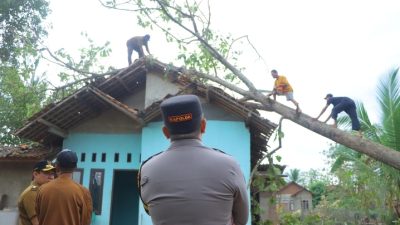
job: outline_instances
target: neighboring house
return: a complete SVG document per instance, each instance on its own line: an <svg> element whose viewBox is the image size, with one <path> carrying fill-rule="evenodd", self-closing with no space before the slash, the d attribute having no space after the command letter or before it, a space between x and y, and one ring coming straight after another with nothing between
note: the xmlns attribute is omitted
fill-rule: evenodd
<svg viewBox="0 0 400 225"><path fill-rule="evenodd" d="M207 122L207 128L203 138L204 143L209 146L220 149L231 155L238 161L247 181L250 175L251 168L266 151L266 144L277 125L261 117L257 111L245 105L219 88L196 82L192 77L154 59L141 58L127 68L122 70L117 74L85 86L56 104L50 105L35 115L20 129L16 133L19 137L43 143L50 146L57 145L77 152L79 159L78 165L79 169L74 173L74 179L90 189L93 199L94 209L93 224L98 225L152 224L150 218L144 211L138 196L136 175L140 164L150 156L166 149L169 145L169 141L163 135L161 129L163 125L159 105L163 99L172 96L189 93L200 97Z"/></svg>
<svg viewBox="0 0 400 225"><path fill-rule="evenodd" d="M294 182L290 182L281 188L275 195L275 204L271 203L271 198L272 194L267 192L260 193L260 204L263 210L261 217L262 220L269 220L274 222L275 225L279 218L279 213L290 212L300 212L301 216L307 215L312 208L312 193L302 186Z"/></svg>
<svg viewBox="0 0 400 225"><path fill-rule="evenodd" d="M0 218L1 224L5 224L12 225L16 224L17 210L17 203L20 193L30 184L32 177L32 170L36 162L45 159L51 159L59 149L37 145L33 146L23 145L14 147L6 146L0 146Z"/></svg>
<svg viewBox="0 0 400 225"><path fill-rule="evenodd" d="M279 207L284 211L282 212L287 212L300 211L302 215L306 215L312 208L312 193L302 186L298 184L295 182L290 182L285 186L280 189L277 194L277 201L279 205Z"/></svg>

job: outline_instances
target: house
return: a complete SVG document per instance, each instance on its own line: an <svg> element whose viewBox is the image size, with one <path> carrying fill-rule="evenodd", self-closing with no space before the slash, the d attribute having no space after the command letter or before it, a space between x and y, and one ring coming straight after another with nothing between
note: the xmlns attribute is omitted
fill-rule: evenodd
<svg viewBox="0 0 400 225"><path fill-rule="evenodd" d="M200 97L207 121L207 129L203 139L206 145L223 150L237 159L246 179L249 179L251 169L266 150L266 144L277 125L261 117L255 109L245 105L221 89L210 85L205 85L171 66L150 58L141 58L127 68L105 79L88 84L62 100L45 108L34 116L22 127L15 132L19 137L42 143L46 145L71 149L78 153L78 168L74 174L74 179L90 189L94 204L93 224L98 225L152 224L150 218L144 211L138 196L136 177L140 164L150 156L167 148L170 142L161 133L162 121L159 105L164 98L187 93L194 94Z"/></svg>
<svg viewBox="0 0 400 225"><path fill-rule="evenodd" d="M0 146L0 221L4 222L4 224L16 225L17 217L17 203L20 193L30 184L32 176L32 170L35 164L40 160L53 158L60 149L56 149L49 146L35 145L32 146L24 145L18 146Z"/></svg>
<svg viewBox="0 0 400 225"><path fill-rule="evenodd" d="M263 209L263 213L261 215L261 220L269 220L274 222L275 225L279 219L279 213L290 212L300 212L301 216L304 216L308 214L312 208L312 193L304 187L300 185L295 182L291 182L281 187L278 192L274 194L266 192L260 193L260 204ZM275 202L271 204L271 198L273 195L275 198Z"/></svg>

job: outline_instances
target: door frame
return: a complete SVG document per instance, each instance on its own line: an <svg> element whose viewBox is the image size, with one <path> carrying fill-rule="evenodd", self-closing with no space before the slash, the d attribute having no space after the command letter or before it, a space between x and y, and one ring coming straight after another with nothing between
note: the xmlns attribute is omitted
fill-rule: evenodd
<svg viewBox="0 0 400 225"><path fill-rule="evenodd" d="M112 182L111 192L110 205L110 209L109 224L111 225L112 220L111 222L111 220L113 215L112 216L113 212L113 199L114 195L113 197L114 189L114 181L116 172L123 171L137 172L135 173L138 174L139 170L137 169L113 169ZM139 223L139 219L138 217L138 221ZM138 214L139 216L139 211Z"/></svg>

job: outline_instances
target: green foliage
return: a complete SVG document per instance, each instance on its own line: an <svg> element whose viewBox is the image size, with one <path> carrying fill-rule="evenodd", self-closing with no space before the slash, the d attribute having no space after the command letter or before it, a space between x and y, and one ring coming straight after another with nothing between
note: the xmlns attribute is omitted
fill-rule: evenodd
<svg viewBox="0 0 400 225"><path fill-rule="evenodd" d="M17 144L21 141L13 135L13 131L18 127L22 126L23 122L39 110L42 106L43 102L46 98L46 93L47 85L42 76L36 74L36 69L39 63L40 59L37 49L39 43L47 34L43 22L49 12L48 1L44 0L4 0L0 2L0 57L1 61L0 68L0 143L8 145Z"/></svg>
<svg viewBox="0 0 400 225"><path fill-rule="evenodd" d="M335 174L338 180L338 185L329 192L328 199L338 205L339 209L347 209L367 218L376 218L386 224L391 224L393 220L398 219L393 209L400 198L400 176L398 170L383 164L365 155L359 153L340 145L335 145L326 153L332 160L332 165L331 172ZM400 142L400 89L398 77L398 68L383 78L377 88L378 92L377 98L380 106L381 118L380 124L372 124L367 112L362 104L358 104L358 113L362 126L364 137L394 149L399 150ZM341 119L341 124L348 127L351 121L346 117ZM332 215L339 210L331 210Z"/></svg>
<svg viewBox="0 0 400 225"><path fill-rule="evenodd" d="M398 76L399 69L397 67L387 78L382 80L378 88L378 100L381 107L382 112L382 127L384 128L383 133L381 140L384 145L397 150L400 151L400 89L400 85L399 81Z"/></svg>
<svg viewBox="0 0 400 225"><path fill-rule="evenodd" d="M338 145L335 145L327 152L333 163L332 172L337 178L337 185L332 185L326 180L319 181L311 176L308 180L308 186L313 192L316 198L312 205L317 205L316 213L301 221L299 215L288 214L282 216L282 224L316 224L320 218L326 224L332 224L337 218L342 218L341 222L347 222L354 218L354 213L367 216L376 215L383 219L392 219L394 203L400 198L400 192L399 188L400 178L398 171L381 164L368 157ZM229 35L224 36L216 34L211 25L208 14L203 12L207 7L194 0L179 2L171 0L153 1L136 0L119 2L114 0L105 3L110 7L115 7L125 4L135 8L139 13L137 16L138 24L145 28L158 28L164 32L166 40L177 44L179 51L177 57L188 67L232 81L236 78L220 62L226 60L235 63L242 51L232 51L232 45L237 41ZM380 88L380 101L383 111L382 122L377 125L372 124L364 107L360 104L358 108L365 139L366 138L379 142L400 151L400 104L396 70ZM281 180L277 177L278 173L273 166L266 171L265 180L258 178L253 181L253 186L257 191L277 191ZM347 117L341 117L338 122L345 127L349 127L350 123ZM277 132L276 137L281 138L285 135L281 132ZM254 214L261 213L260 209L254 209ZM273 160L269 158L269 165L274 165ZM252 207L260 207L255 202Z"/></svg>
<svg viewBox="0 0 400 225"><path fill-rule="evenodd" d="M280 218L280 224L285 225L301 225L301 222L300 215L295 213L283 213Z"/></svg>
<svg viewBox="0 0 400 225"><path fill-rule="evenodd" d="M320 203L322 196L326 195L327 193L327 188L325 183L321 181L317 181L313 183L309 186L309 191L311 191L313 196L312 202L313 206L314 207Z"/></svg>
<svg viewBox="0 0 400 225"><path fill-rule="evenodd" d="M106 67L102 60L106 59L111 53L111 49L109 46L110 42L107 42L102 45L98 45L89 37L87 33L84 32L80 34L87 40L87 47L78 49L78 57L73 56L64 49L60 49L55 52L56 57L65 64L67 68L63 68L57 75L61 83L68 84L56 89L50 99L51 102L59 100L67 96L88 83L104 79L104 77L100 75L115 70L114 68L110 66ZM94 76L94 74L98 74L98 76Z"/></svg>
<svg viewBox="0 0 400 225"><path fill-rule="evenodd" d="M264 209L260 205L258 201L258 193L264 192L265 193L272 193L269 203L275 206L276 200L273 194L277 192L285 183L281 176L282 172L278 167L273 165L271 158L270 160L270 164L267 166L265 171L259 172L263 175L253 177L251 188L251 192L252 196L251 195L252 215L252 221L256 221L261 214L264 213ZM258 221L257 224L261 225L266 224L271 224L267 221Z"/></svg>
<svg viewBox="0 0 400 225"><path fill-rule="evenodd" d="M288 172L290 173L285 174L289 177L287 177L289 183L290 182L302 183L302 179L300 175L300 170L295 168L296 169L292 169Z"/></svg>
<svg viewBox="0 0 400 225"><path fill-rule="evenodd" d="M43 21L47 17L49 10L48 5L48 1L44 0L2 0L0 3L0 58L3 64L7 62L12 65L19 65L21 62L21 56L31 55L35 55L38 42L47 34Z"/></svg>
<svg viewBox="0 0 400 225"><path fill-rule="evenodd" d="M281 225L313 225L322 224L326 225L328 224L332 224L334 223L329 223L329 221L324 221L322 222L321 218L316 214L311 214L303 216L303 219L300 214L301 213L296 212L292 212L290 213L284 213L281 215L280 222Z"/></svg>
<svg viewBox="0 0 400 225"><path fill-rule="evenodd" d="M24 121L38 111L42 106L43 100L46 98L45 91L47 87L45 82L39 77L37 77L33 74L28 73L29 71L18 70L12 67L0 67L0 86L0 143L9 145L13 144L17 144L21 141L12 134L14 130L22 125Z"/></svg>
<svg viewBox="0 0 400 225"><path fill-rule="evenodd" d="M0 57L1 61L0 70L0 143L8 145L18 144L22 141L13 135L13 131L17 128L21 127L26 120L41 109L44 105L60 99L78 88L82 86L82 82L75 81L83 79L87 82L93 82L90 72L97 71L101 72L110 70L113 68L105 68L104 64L98 60L108 56L110 53L109 43L106 43L102 46L96 46L86 33L81 34L88 40L88 47L79 49L79 56L78 61L63 49L61 49L54 54L58 58L57 62L65 65L70 70L61 70L58 74L61 83L73 83L73 85L67 85L60 89L56 89L50 99L48 83L45 76L37 74L37 69L43 53L38 50L41 41L47 34L46 27L43 22L49 12L48 1L44 0L5 0L0 2Z"/></svg>
<svg viewBox="0 0 400 225"><path fill-rule="evenodd" d="M178 2L169 0L157 1L147 1L135 0L130 2L122 1L107 1L103 3L112 8L117 8L122 6L138 12L137 19L137 23L144 28L155 29L160 29L164 34L167 42L176 44L177 48L177 59L183 62L186 67L208 74L218 76L226 80L233 82L237 82L237 77L220 62L213 53L217 52L225 59L232 63L239 70L244 69L236 64L242 52L237 49L233 50L232 45L238 42L230 35L221 35L214 31L211 26L209 7L206 2L200 2L193 0ZM216 50L212 53L209 47L211 47Z"/></svg>

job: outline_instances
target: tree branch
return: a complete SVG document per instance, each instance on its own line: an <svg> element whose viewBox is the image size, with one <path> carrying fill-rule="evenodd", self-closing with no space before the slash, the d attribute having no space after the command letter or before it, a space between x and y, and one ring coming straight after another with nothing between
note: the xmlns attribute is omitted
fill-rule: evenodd
<svg viewBox="0 0 400 225"><path fill-rule="evenodd" d="M227 57L228 57L230 51L234 43L239 40L246 37L247 41L252 48L255 52L257 54L258 58L262 60L265 66L267 66L267 65L264 59L259 53L255 47L250 40L248 36L249 35L246 35L242 36L233 40L230 45L228 51L226 58Z"/></svg>
<svg viewBox="0 0 400 225"><path fill-rule="evenodd" d="M123 69L117 69L109 72L103 73L97 73L86 71L79 69L76 68L63 61L56 56L46 47L47 48L44 48L49 54L52 58L56 60L59 63L56 63L56 64L64 67L73 71L77 72L81 74L88 74L97 77L103 76L116 74L117 73Z"/></svg>
<svg viewBox="0 0 400 225"><path fill-rule="evenodd" d="M269 158L269 162L272 167L273 165L273 160L271 159L272 155L282 147L281 134L280 136L282 126L282 122L284 118L285 117L281 117L279 122L278 131L278 147L269 153L265 154L262 158L258 160L256 164L253 168L250 175L248 184L248 188L250 188L251 185L253 180L254 175L258 170L258 168L261 164L266 158Z"/></svg>
<svg viewBox="0 0 400 225"><path fill-rule="evenodd" d="M214 57L220 62L234 74L246 85L253 94L254 95L259 96L260 94L261 93L257 93L257 90L250 80L239 70L234 66L227 61L222 55L197 33L194 32L190 29L185 26L173 17L166 9L163 2L159 0L155 1L160 5L161 9L164 13L167 16L176 24L197 38L200 42L210 53Z"/></svg>
<svg viewBox="0 0 400 225"><path fill-rule="evenodd" d="M107 4L105 4L102 0L98 0L102 6L106 8L118 10L122 11L135 12L141 11L143 10L142 8L136 9L119 8L117 6L121 5L125 5L131 2L132 1L129 1L117 4L111 6ZM151 10L156 10L156 8L147 8Z"/></svg>

